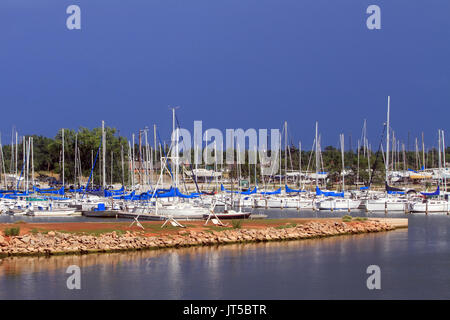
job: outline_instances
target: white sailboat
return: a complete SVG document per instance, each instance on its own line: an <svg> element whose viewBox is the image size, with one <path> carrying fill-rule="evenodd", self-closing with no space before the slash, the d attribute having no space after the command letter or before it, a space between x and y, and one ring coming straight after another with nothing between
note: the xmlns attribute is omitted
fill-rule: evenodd
<svg viewBox="0 0 450 320"><path fill-rule="evenodd" d="M387 212L390 211L408 211L408 199L404 198L394 197L390 197L386 193L385 196L380 198L373 198L366 201L365 205L368 212L381 211ZM385 177L385 181L389 184L390 179L389 171L390 167L389 164L389 160L390 151L389 153L390 143L390 96L388 96L387 119L386 128L387 132L386 145L386 153L385 170L386 174Z"/></svg>

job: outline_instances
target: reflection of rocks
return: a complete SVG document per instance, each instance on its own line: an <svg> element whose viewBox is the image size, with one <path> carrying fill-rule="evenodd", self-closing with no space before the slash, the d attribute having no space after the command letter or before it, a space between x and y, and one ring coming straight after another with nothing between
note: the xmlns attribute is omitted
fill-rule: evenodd
<svg viewBox="0 0 450 320"><path fill-rule="evenodd" d="M376 233L369 233L356 238L351 235L339 237L330 237L319 240L314 239L309 239L294 241L270 241L246 243L242 242L223 246L198 246L182 248L176 248L174 247L162 250L141 250L113 253L99 253L80 255L29 256L12 256L0 260L0 277L7 274L27 274L37 272L60 272L61 269L65 270L69 265L76 265L83 269L84 268L97 265L109 266L113 269L121 266L124 264L131 264L144 267L149 269L143 269L150 272L154 261L160 261L159 258L169 255L183 256L187 259L194 261L198 261L199 255L211 257L226 253L236 257L243 255L247 256L256 254L262 250L267 253L272 252L280 252L280 250L290 248L298 251L317 246L319 241L320 245L327 248L335 248L335 242L344 243L343 238L347 241L353 241L353 248L357 250L366 251L365 241L360 241L361 237L366 238L375 239L380 236L384 237L389 236Z"/></svg>
<svg viewBox="0 0 450 320"><path fill-rule="evenodd" d="M66 253L79 253L110 252L128 250L171 248L208 245L250 242L259 242L303 239L324 237L337 235L376 232L396 229L393 225L383 222L371 220L369 221L345 223L346 222L324 221L310 222L296 226L288 225L284 228L276 228L270 227L259 229L225 229L221 231L184 231L174 235L166 235L155 237L148 237L140 233L131 233L127 231L124 235L120 236L114 232L98 236L80 235L70 234L51 231L46 234L29 234L21 236L12 237L8 240L0 236L0 254L9 256L20 255L50 255Z"/></svg>

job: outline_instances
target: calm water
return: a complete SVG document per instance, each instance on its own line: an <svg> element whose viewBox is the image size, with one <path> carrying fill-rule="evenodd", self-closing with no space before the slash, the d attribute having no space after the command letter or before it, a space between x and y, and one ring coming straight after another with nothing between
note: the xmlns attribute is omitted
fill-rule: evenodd
<svg viewBox="0 0 450 320"><path fill-rule="evenodd" d="M450 216L442 215L437 216L411 215L409 219L409 229L376 234L336 237L327 239L200 248L95 255L28 258L11 258L0 260L0 299L207 299L387 299L450 298ZM366 267L373 264L381 267L381 290L371 291L366 288ZM77 264L81 269L81 290L68 290L66 286L66 267ZM285 215L300 215L294 210L288 213L274 210L269 212L270 216ZM301 216L318 214L302 212ZM360 216L364 213L353 213Z"/></svg>

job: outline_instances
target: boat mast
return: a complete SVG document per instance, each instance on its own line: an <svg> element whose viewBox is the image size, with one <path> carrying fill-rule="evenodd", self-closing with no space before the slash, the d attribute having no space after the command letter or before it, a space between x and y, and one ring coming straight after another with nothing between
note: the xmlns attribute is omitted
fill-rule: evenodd
<svg viewBox="0 0 450 320"><path fill-rule="evenodd" d="M316 120L315 138L315 147L316 165L316 186L320 185L318 183L319 163L319 159L318 146L319 146L318 141L318 123Z"/></svg>
<svg viewBox="0 0 450 320"><path fill-rule="evenodd" d="M92 176L91 185L91 189L93 189L94 179L94 172L93 161L94 163L93 155L93 151L91 148L91 160ZM87 184L86 189L87 189L89 187ZM88 190L86 190L84 190L86 191Z"/></svg>
<svg viewBox="0 0 450 320"><path fill-rule="evenodd" d="M148 127L145 127L144 132L145 145L144 149L145 153L145 165L146 183L147 187L149 184L149 174L148 170L149 164L149 154L148 141L147 130L148 132Z"/></svg>
<svg viewBox="0 0 450 320"><path fill-rule="evenodd" d="M121 144L121 165L122 173L121 171L122 175L122 186L126 185L125 184L124 179L124 155L123 144Z"/></svg>
<svg viewBox="0 0 450 320"><path fill-rule="evenodd" d="M27 170L26 169L25 165L26 163L26 155L25 136L22 137L23 153L23 157L22 170L20 171L24 172L25 175L27 173L23 171ZM24 191L26 190L26 186L24 182L23 187L24 187ZM26 181L25 177L24 176L24 181Z"/></svg>
<svg viewBox="0 0 450 320"><path fill-rule="evenodd" d="M282 135L280 135L279 140L279 155L278 153L279 159L279 186L281 189L282 181L282 169L281 171L282 166L281 161L282 149L281 147Z"/></svg>
<svg viewBox="0 0 450 320"><path fill-rule="evenodd" d="M131 178L132 188L134 191L135 183L135 165L134 161L135 149L135 135L133 132L132 136L132 140L131 157Z"/></svg>
<svg viewBox="0 0 450 320"><path fill-rule="evenodd" d="M64 172L65 174L64 170L65 172L64 163L64 139L65 141L64 136L64 129L62 129L62 185L64 188L65 184L65 179Z"/></svg>
<svg viewBox="0 0 450 320"><path fill-rule="evenodd" d="M359 183L359 171L360 155L360 140L358 140L357 157L357 169L356 184L358 187ZM364 142L364 147L363 147L365 151L365 144Z"/></svg>
<svg viewBox="0 0 450 320"><path fill-rule="evenodd" d="M341 150L342 166L342 191L346 190L345 189L345 170L344 153L344 142L345 144L344 138L344 134L341 134L340 137Z"/></svg>
<svg viewBox="0 0 450 320"><path fill-rule="evenodd" d="M217 191L218 189L218 185L217 168L217 148L216 139L214 142L214 155L215 159L214 172L216 188Z"/></svg>
<svg viewBox="0 0 450 320"><path fill-rule="evenodd" d="M16 143L15 154L15 175L17 178L18 172L18 133L19 132L15 131L15 139L16 137L15 141Z"/></svg>
<svg viewBox="0 0 450 320"><path fill-rule="evenodd" d="M441 163L442 165L441 150L441 145L442 147L441 140L441 131L439 128L438 133L438 168L439 175L438 180L438 184L439 186L441 181L442 175L442 168Z"/></svg>
<svg viewBox="0 0 450 320"><path fill-rule="evenodd" d="M154 169L156 172L157 156L157 148L158 150L156 135L156 124L153 125L154 137ZM153 175L152 173L152 177L153 179Z"/></svg>
<svg viewBox="0 0 450 320"><path fill-rule="evenodd" d="M102 119L102 164L103 162L102 171L102 186L104 190L106 186L106 138L105 131L104 122Z"/></svg>
<svg viewBox="0 0 450 320"><path fill-rule="evenodd" d="M299 188L302 189L301 186L301 173L302 157L302 150L301 141L299 141Z"/></svg>
<svg viewBox="0 0 450 320"><path fill-rule="evenodd" d="M172 128L173 126L172 135L172 146L175 146L175 151L174 166L175 172L174 187L177 188L178 186L178 131L175 131L175 111L176 107L172 108Z"/></svg>
<svg viewBox="0 0 450 320"><path fill-rule="evenodd" d="M25 152L24 155L24 178L25 182L24 187L24 191L27 192L28 190L28 175L29 165L28 156L29 146L28 141L26 138L26 136L23 137L24 152Z"/></svg>
<svg viewBox="0 0 450 320"><path fill-rule="evenodd" d="M441 130L442 134L442 141L443 157L444 181L444 189L446 193L447 191L447 178L446 161L446 154L445 139L444 130Z"/></svg>
<svg viewBox="0 0 450 320"><path fill-rule="evenodd" d="M419 161L419 153L418 140L416 136L415 143L415 154L416 164L416 168L418 171L420 166Z"/></svg>
<svg viewBox="0 0 450 320"><path fill-rule="evenodd" d="M110 181L112 187L113 184L113 167L114 169L113 164L113 152L111 149L111 164Z"/></svg>
<svg viewBox="0 0 450 320"><path fill-rule="evenodd" d="M423 159L422 166L424 170L425 168L425 153L424 138L424 132L422 132L422 153Z"/></svg>
<svg viewBox="0 0 450 320"><path fill-rule="evenodd" d="M75 140L75 153L74 170L74 186L76 186L77 178L77 162L78 158L77 153L77 137L78 133L76 133Z"/></svg>
<svg viewBox="0 0 450 320"><path fill-rule="evenodd" d="M287 186L287 142L288 138L287 133L287 121L285 121L285 131L284 129L285 133L285 183ZM280 173L281 175L281 172Z"/></svg>
<svg viewBox="0 0 450 320"><path fill-rule="evenodd" d="M4 186L5 190L7 187L6 172L5 168L6 170L5 164L3 150L1 136L0 134L0 154L2 161L3 176L4 180Z"/></svg>
<svg viewBox="0 0 450 320"><path fill-rule="evenodd" d="M390 96L388 96L388 100L387 117L387 133L386 152L386 163L385 165L386 175L385 179L388 184L389 184L389 172L388 174L389 166L389 152L390 142L389 144L390 138Z"/></svg>
<svg viewBox="0 0 450 320"><path fill-rule="evenodd" d="M9 167L10 174L14 174L14 167L15 159L14 154L15 156L14 139L14 126L13 128L11 138L11 156L10 169Z"/></svg>

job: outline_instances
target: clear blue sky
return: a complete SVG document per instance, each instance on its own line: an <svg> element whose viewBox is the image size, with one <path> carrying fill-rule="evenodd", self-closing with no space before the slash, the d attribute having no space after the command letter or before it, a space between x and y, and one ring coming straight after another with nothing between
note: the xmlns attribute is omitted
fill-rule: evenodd
<svg viewBox="0 0 450 320"><path fill-rule="evenodd" d="M140 128L157 124L166 138L172 125L168 105L180 105L179 116L182 126L191 128L194 120L203 120L204 128L278 128L287 120L295 143L301 140L309 149L314 135L314 122L318 119L324 145L337 145L339 133L352 134L354 148L360 135L363 119L367 118L370 142L377 146L386 114L387 95L391 95L392 127L405 142L409 130L412 139L424 131L427 144L436 144L438 128L449 129L450 113L450 1L446 0L326 0L4 0L0 0L0 128L4 142L8 141L13 123L23 135L32 133L54 136L59 128L95 127L104 119L108 125L118 127L122 135L129 136ZM66 8L72 4L80 5L82 12L82 30L70 31L66 29ZM365 10L371 3L381 6L382 30L367 30Z"/></svg>

